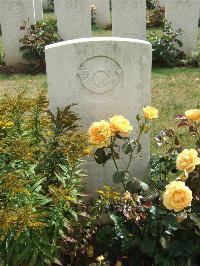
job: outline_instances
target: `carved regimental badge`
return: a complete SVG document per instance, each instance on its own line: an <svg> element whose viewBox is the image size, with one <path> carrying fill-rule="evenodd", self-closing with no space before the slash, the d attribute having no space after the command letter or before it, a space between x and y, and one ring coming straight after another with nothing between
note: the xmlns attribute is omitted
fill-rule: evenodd
<svg viewBox="0 0 200 266"><path fill-rule="evenodd" d="M113 59L103 56L98 56L90 58L89 59L82 63L79 70L78 75L80 79L82 87L85 88L91 92L97 94L103 94L114 89L120 81L122 76L122 70L118 63L113 60Z"/></svg>

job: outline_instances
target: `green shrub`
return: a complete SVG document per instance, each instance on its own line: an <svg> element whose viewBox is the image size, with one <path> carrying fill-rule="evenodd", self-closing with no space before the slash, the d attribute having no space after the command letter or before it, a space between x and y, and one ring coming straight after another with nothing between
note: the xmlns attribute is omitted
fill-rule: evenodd
<svg viewBox="0 0 200 266"><path fill-rule="evenodd" d="M53 115L48 109L48 104L46 96L43 92L39 92L38 97L30 99L23 92L16 96L3 96L0 100L0 219L0 256L3 260L4 265L50 265L57 264L62 265L63 251L61 246L65 247L66 239L73 229L79 222L83 206L82 197L83 178L84 174L81 166L82 162L81 158L88 153L88 145L87 136L81 133L78 129L78 117L71 109L72 106L57 110L57 114Z"/></svg>
<svg viewBox="0 0 200 266"><path fill-rule="evenodd" d="M170 23L166 23L163 29L162 35L160 36L154 32L155 33L151 33L148 37L148 41L152 44L153 56L153 64L156 65L173 67L179 64L179 60L183 57L184 57L184 53L179 50L180 47L182 47L182 43L179 39L178 37L183 33L182 29L178 29L178 30L174 32L172 28Z"/></svg>
<svg viewBox="0 0 200 266"><path fill-rule="evenodd" d="M44 11L48 13L49 12L54 12L54 0L47 0L48 6Z"/></svg>
<svg viewBox="0 0 200 266"><path fill-rule="evenodd" d="M4 62L5 54L1 53L0 53L0 66L5 65L5 60Z"/></svg>
<svg viewBox="0 0 200 266"><path fill-rule="evenodd" d="M191 265L195 266L199 265L200 255L200 153L200 110L198 106L194 109L186 111L184 115L177 115L175 129L165 128L155 138L157 147L162 147L161 154L153 157L150 166L150 174L147 184L136 178L129 170L130 164L133 168L133 152L139 154L142 148L140 141L143 135L149 132L153 119L158 118L158 109L149 106L143 109L143 115L136 115L137 126L131 125L127 119L117 115L106 121L102 121L92 124L89 130L89 137L92 141L95 149L94 157L97 163L104 166L111 157L115 167L112 178L114 184L121 184L121 189L106 187L102 190L97 191L99 195L93 207L99 212L107 215L107 224L102 223L95 231L90 241L89 254L95 257L103 263L109 262L109 265L141 265L156 266L171 265L176 266ZM187 137L193 148L182 143L183 126L188 133ZM133 139L130 134L133 127L140 128ZM126 156L128 160L124 160L124 165L120 164L120 160ZM110 124L111 132L106 130ZM102 131L105 135L102 140ZM134 158L142 158L138 155Z"/></svg>
<svg viewBox="0 0 200 266"><path fill-rule="evenodd" d="M96 15L96 7L97 6L93 5L91 7L91 22L92 26L96 26L96 17L95 19Z"/></svg>
<svg viewBox="0 0 200 266"><path fill-rule="evenodd" d="M154 0L147 0L146 3L147 10L148 9L152 9L156 8L156 1Z"/></svg>
<svg viewBox="0 0 200 266"><path fill-rule="evenodd" d="M29 25L25 26L27 29L27 33L20 41L21 45L20 49L23 53L23 57L29 62L29 69L30 71L34 71L38 69L40 70L44 70L45 68L45 46L51 44L61 41L61 39L58 34L56 20L51 18L40 21L35 24L37 25Z"/></svg>
<svg viewBox="0 0 200 266"><path fill-rule="evenodd" d="M48 0L48 2L49 10L53 12L54 10L54 0Z"/></svg>
<svg viewBox="0 0 200 266"><path fill-rule="evenodd" d="M200 48L197 52L197 53L190 57L184 58L180 60L178 66L189 67L200 67Z"/></svg>
<svg viewBox="0 0 200 266"><path fill-rule="evenodd" d="M161 7L157 7L157 8L150 10L147 11L147 27L159 27L164 26L165 14L165 9Z"/></svg>

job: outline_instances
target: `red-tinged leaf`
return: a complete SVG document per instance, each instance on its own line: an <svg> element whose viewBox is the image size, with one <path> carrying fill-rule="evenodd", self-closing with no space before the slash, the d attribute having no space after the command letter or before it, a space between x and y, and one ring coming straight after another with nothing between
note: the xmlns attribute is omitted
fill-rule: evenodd
<svg viewBox="0 0 200 266"><path fill-rule="evenodd" d="M151 201L146 201L148 202L144 202L143 206L146 208L151 208L153 204L152 203Z"/></svg>
<svg viewBox="0 0 200 266"><path fill-rule="evenodd" d="M184 120L182 121L177 124L177 128L184 127L184 126L188 126L189 124L187 120Z"/></svg>
<svg viewBox="0 0 200 266"><path fill-rule="evenodd" d="M185 115L183 114L179 114L177 115L173 118L180 120L187 120Z"/></svg>
<svg viewBox="0 0 200 266"><path fill-rule="evenodd" d="M75 239L71 237L67 237L65 240L65 242L72 243L76 243L78 241L76 240Z"/></svg>

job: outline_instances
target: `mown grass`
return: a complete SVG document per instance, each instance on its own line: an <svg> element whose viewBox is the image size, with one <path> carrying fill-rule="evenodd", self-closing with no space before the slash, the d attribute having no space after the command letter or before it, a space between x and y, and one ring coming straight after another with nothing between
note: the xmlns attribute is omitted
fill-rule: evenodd
<svg viewBox="0 0 200 266"><path fill-rule="evenodd" d="M200 104L200 69L188 68L175 68L171 69L167 68L155 68L152 72L152 104L159 109L159 119L153 122L152 132L151 134L152 138L167 125L168 126L174 126L174 116L183 112L188 109L196 107L199 102ZM4 75L0 74L0 92L16 92L22 89L27 91L32 95L36 89L41 89L47 90L47 82L45 74L33 75L35 76L29 75L16 74L14 75ZM152 143L152 152L156 151L156 149L153 140Z"/></svg>

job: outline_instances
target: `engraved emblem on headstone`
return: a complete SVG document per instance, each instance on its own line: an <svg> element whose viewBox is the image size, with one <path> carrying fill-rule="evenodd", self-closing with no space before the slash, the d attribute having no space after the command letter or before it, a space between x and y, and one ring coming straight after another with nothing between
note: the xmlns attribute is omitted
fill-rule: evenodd
<svg viewBox="0 0 200 266"><path fill-rule="evenodd" d="M82 87L85 88L91 92L97 94L103 94L114 89L118 84L121 80L122 76L122 70L118 63L112 59L104 56L98 56L90 58L89 59L82 63L78 72L78 75L80 79Z"/></svg>

